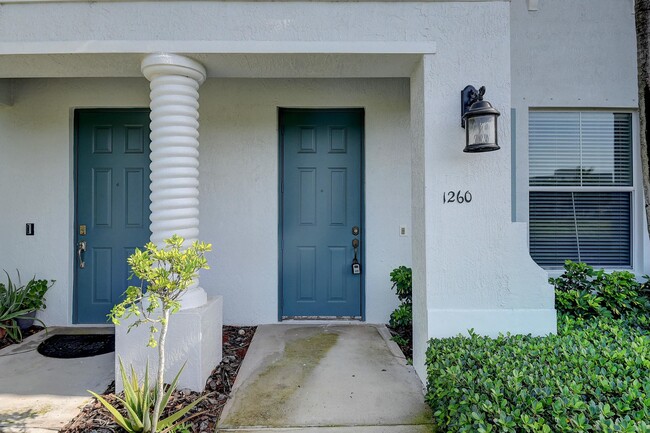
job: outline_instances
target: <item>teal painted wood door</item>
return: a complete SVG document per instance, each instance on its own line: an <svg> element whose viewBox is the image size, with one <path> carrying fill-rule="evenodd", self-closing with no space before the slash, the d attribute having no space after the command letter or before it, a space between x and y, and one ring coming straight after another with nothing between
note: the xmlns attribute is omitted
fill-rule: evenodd
<svg viewBox="0 0 650 433"><path fill-rule="evenodd" d="M362 183L361 154L363 131L363 110L297 110L288 109L280 111L280 125L282 146L281 227L281 316L286 317L362 317L362 274L352 274L354 254L352 242L355 238L361 242L363 237L362 216ZM363 267L362 244L357 250L357 258ZM353 235L353 227L359 228L359 235Z"/></svg>
<svg viewBox="0 0 650 433"><path fill-rule="evenodd" d="M127 281L130 271L126 259L138 247L142 248L149 240L150 170L149 110L138 110L80 110L76 112L76 197L75 294L75 323L106 323L109 310L120 301L127 286L135 281ZM86 251L79 255L78 246L81 241L86 241Z"/></svg>

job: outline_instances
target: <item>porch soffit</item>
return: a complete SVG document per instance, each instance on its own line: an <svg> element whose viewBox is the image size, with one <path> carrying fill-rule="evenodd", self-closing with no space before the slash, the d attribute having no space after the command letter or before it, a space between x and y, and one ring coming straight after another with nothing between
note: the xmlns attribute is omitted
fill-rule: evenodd
<svg viewBox="0 0 650 433"><path fill-rule="evenodd" d="M436 53L436 42L422 41L404 42L344 41L61 41L56 42L22 43L0 43L0 78L141 77L140 62L146 54L156 52L168 52L182 54L199 61L206 67L209 77L277 78L409 77L414 67L422 55Z"/></svg>
<svg viewBox="0 0 650 433"><path fill-rule="evenodd" d="M294 2L325 2L348 3L371 2L394 3L398 3L413 0L198 0L202 1L241 2L266 2L271 1ZM41 3L80 3L84 2L87 3L91 0L0 0L0 4ZM509 2L512 0L416 0L423 3L463 2L492 2L496 1ZM104 3L109 3L129 1L134 1L132 0L100 0ZM138 0L142 2L178 1L180 0Z"/></svg>

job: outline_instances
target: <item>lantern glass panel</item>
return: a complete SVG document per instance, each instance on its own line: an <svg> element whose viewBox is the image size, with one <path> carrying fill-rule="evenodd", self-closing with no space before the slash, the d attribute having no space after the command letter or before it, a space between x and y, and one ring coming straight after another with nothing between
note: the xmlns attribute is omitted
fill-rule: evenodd
<svg viewBox="0 0 650 433"><path fill-rule="evenodd" d="M496 123L494 115L482 115L484 116L471 117L467 119L467 136L468 140L467 145L471 146L479 144L491 144L496 143Z"/></svg>

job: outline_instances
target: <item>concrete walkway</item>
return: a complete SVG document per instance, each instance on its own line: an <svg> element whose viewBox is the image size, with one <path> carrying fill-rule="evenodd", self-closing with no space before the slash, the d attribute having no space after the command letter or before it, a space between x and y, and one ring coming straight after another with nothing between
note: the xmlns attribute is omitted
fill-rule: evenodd
<svg viewBox="0 0 650 433"><path fill-rule="evenodd" d="M20 344L13 345L0 350L0 432L5 433L25 432L32 433L56 432L78 414L80 408L91 399L88 389L102 393L114 379L114 353L85 358L71 359L55 359L42 356L35 350L42 340L56 334L66 334L113 333L113 328L53 328L48 329L47 335L44 331L27 338Z"/></svg>
<svg viewBox="0 0 650 433"><path fill-rule="evenodd" d="M397 346L390 340L386 327L366 325L280 325L259 326L235 383L232 397L224 409L217 432L355 433L421 433L433 431L430 412L424 401L422 385L413 368L407 365Z"/></svg>

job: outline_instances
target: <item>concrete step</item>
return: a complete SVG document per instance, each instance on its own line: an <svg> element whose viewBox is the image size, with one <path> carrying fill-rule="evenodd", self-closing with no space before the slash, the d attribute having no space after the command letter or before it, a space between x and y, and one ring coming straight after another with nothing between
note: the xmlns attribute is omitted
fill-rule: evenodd
<svg viewBox="0 0 650 433"><path fill-rule="evenodd" d="M286 427L278 428L250 427L228 428L217 429L217 433L225 433L229 432L234 433L433 433L435 431L432 425L383 425L381 426L331 426L309 427Z"/></svg>

